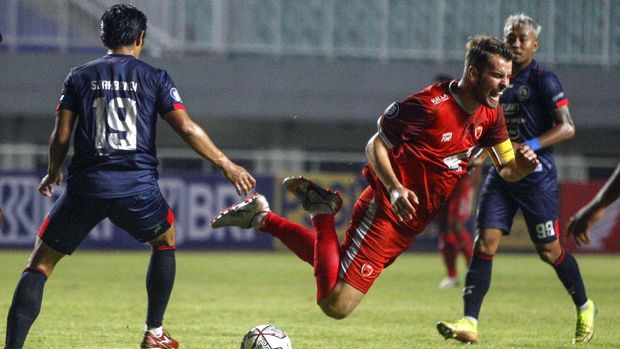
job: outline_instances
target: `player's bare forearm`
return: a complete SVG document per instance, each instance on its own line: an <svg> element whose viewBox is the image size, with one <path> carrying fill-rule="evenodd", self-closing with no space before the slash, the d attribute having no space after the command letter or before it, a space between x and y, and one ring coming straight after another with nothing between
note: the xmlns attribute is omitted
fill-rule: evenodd
<svg viewBox="0 0 620 349"><path fill-rule="evenodd" d="M60 141L52 136L50 140L49 154L48 167L48 175L57 175L61 171L61 167L68 153L69 149L69 142L65 143Z"/></svg>
<svg viewBox="0 0 620 349"><path fill-rule="evenodd" d="M591 226L601 219L604 215L606 209L609 205L620 197L620 163L612 175L591 201L583 207L573 216L569 219L568 230L569 234L572 235L577 245L587 244L591 241L588 232Z"/></svg>
<svg viewBox="0 0 620 349"><path fill-rule="evenodd" d="M515 153L515 158L504 165L498 168L498 172L503 179L510 182L515 182L520 180L535 170L536 166L540 163L535 152L525 145L520 145Z"/></svg>
<svg viewBox="0 0 620 349"><path fill-rule="evenodd" d="M619 164L612 175L609 179L599 191L593 200L593 205L606 208L608 206L613 202L620 197L620 164Z"/></svg>
<svg viewBox="0 0 620 349"><path fill-rule="evenodd" d="M544 133L538 137L540 147L542 148L549 147L573 138L575 134L575 126L569 111L568 106L563 106L552 111L552 115L554 119L555 125Z"/></svg>
<svg viewBox="0 0 620 349"><path fill-rule="evenodd" d="M212 163L216 166L221 169L225 166L228 159L224 154L214 143L203 128L191 119L185 110L173 110L165 115L164 118L181 138L198 154Z"/></svg>
<svg viewBox="0 0 620 349"><path fill-rule="evenodd" d="M247 170L231 161L214 143L203 128L192 120L186 112L182 110L168 112L165 116L166 120L191 148L204 158L208 160L221 170L226 178L234 185L239 194L246 194L255 187L256 181Z"/></svg>
<svg viewBox="0 0 620 349"><path fill-rule="evenodd" d="M39 192L46 197L51 197L53 192L52 185L60 185L63 179L62 169L61 167L69 151L71 136L75 119L74 115L70 110L62 109L57 113L54 129L50 137L49 148L48 171L47 175L41 180L39 187Z"/></svg>
<svg viewBox="0 0 620 349"><path fill-rule="evenodd" d="M193 150L204 158L208 160L222 170L230 160L227 157L214 143L203 128L192 122L181 134L181 136L184 140Z"/></svg>
<svg viewBox="0 0 620 349"><path fill-rule="evenodd" d="M573 138L575 134L575 126L567 106L563 106L550 111L554 120L554 126L549 129L545 132L537 137L525 140L521 143L513 143L513 146L519 146L522 144L526 144L535 151L544 148L549 147Z"/></svg>
<svg viewBox="0 0 620 349"><path fill-rule="evenodd" d="M414 192L404 187L397 177L390 163L388 148L377 133L369 141L366 148L366 153L369 163L390 195L390 200L392 207L400 221L409 221L413 219L413 214L415 211L413 204L419 204L418 199Z"/></svg>
<svg viewBox="0 0 620 349"><path fill-rule="evenodd" d="M62 109L56 113L55 127L50 137L49 148L49 153L48 174L56 174L60 169L69 151L70 143L74 122L74 113L66 109Z"/></svg>
<svg viewBox="0 0 620 349"><path fill-rule="evenodd" d="M396 188L402 185L398 179L390 163L388 152L388 149L377 133L368 141L366 149L366 155L370 165L388 191Z"/></svg>

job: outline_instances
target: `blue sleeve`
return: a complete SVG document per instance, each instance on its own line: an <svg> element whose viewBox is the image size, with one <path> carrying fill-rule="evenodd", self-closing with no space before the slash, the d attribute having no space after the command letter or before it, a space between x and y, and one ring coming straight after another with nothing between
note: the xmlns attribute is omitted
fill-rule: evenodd
<svg viewBox="0 0 620 349"><path fill-rule="evenodd" d="M159 79L159 86L157 94L157 111L159 115L163 117L167 113L171 111L180 109L184 110L185 108L184 104L177 89L176 88L174 83L168 73L164 70L162 70Z"/></svg>
<svg viewBox="0 0 620 349"><path fill-rule="evenodd" d="M66 109L70 110L75 113L80 113L80 101L79 97L76 92L76 89L73 78L73 70L66 76L60 98L56 110L58 111L62 109Z"/></svg>
<svg viewBox="0 0 620 349"><path fill-rule="evenodd" d="M541 90L546 106L550 110L552 110L568 104L570 103L564 93L562 86L559 80L555 74L551 72L547 71L543 76L541 82Z"/></svg>

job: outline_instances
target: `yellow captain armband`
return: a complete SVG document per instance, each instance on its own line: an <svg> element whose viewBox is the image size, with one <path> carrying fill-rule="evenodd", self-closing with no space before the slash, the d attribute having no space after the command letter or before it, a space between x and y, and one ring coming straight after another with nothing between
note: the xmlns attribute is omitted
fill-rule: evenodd
<svg viewBox="0 0 620 349"><path fill-rule="evenodd" d="M493 146L492 149L492 159L496 167L497 166L502 166L506 164L515 158L514 150L511 143L510 138L506 140Z"/></svg>

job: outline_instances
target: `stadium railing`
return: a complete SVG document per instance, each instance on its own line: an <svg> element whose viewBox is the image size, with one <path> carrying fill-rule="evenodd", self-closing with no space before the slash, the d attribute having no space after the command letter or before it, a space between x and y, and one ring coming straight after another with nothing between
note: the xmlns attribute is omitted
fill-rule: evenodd
<svg viewBox="0 0 620 349"><path fill-rule="evenodd" d="M225 149L224 152L256 174L304 173L313 172L350 172L356 176L367 161L362 152L331 152L307 151L300 149L267 149L259 150L237 149ZM604 179L613 172L619 161L618 157L592 157L581 155L556 154L555 156L559 179L570 181L586 181ZM43 145L19 144L6 144L0 144L0 171L11 172L45 170L47 165L48 147ZM158 151L161 171L194 171L212 174L217 173L217 169L197 155L190 148L160 147Z"/></svg>
<svg viewBox="0 0 620 349"><path fill-rule="evenodd" d="M291 1L281 0L248 1L243 0L135 0L131 2L143 10L149 18L149 36L151 40L146 50L152 56L196 53L286 55L386 59L461 60L466 38L479 32L501 36L503 19L512 13L523 12L534 16L544 28L538 57L549 64L562 63L604 65L620 65L620 0L533 1L529 0L362 0L358 1L318 0ZM97 35L101 13L118 0L2 0L0 4L0 30L6 40L0 47L12 51L29 50L57 50L62 51L100 49Z"/></svg>

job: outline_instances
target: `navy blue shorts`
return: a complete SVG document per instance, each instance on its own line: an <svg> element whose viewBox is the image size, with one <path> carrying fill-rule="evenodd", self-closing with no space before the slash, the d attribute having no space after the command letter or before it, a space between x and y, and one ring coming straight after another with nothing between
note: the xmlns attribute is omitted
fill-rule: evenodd
<svg viewBox="0 0 620 349"><path fill-rule="evenodd" d="M57 200L45 219L38 232L39 237L48 245L57 251L67 254L71 254L91 230L103 219L108 218L117 226L126 231L139 242L147 242L156 238L168 230L174 222L174 216L168 204L161 194L160 189L156 188L129 197L113 198L99 198L72 193L68 190Z"/></svg>
<svg viewBox="0 0 620 349"><path fill-rule="evenodd" d="M484 184L480 197L477 218L477 229L494 228L502 230L505 235L509 234L517 209L521 209L526 222L531 240L535 243L548 243L556 240L559 236L558 215L558 192L555 174L533 173L522 181L515 183L507 182L497 176L489 175Z"/></svg>

